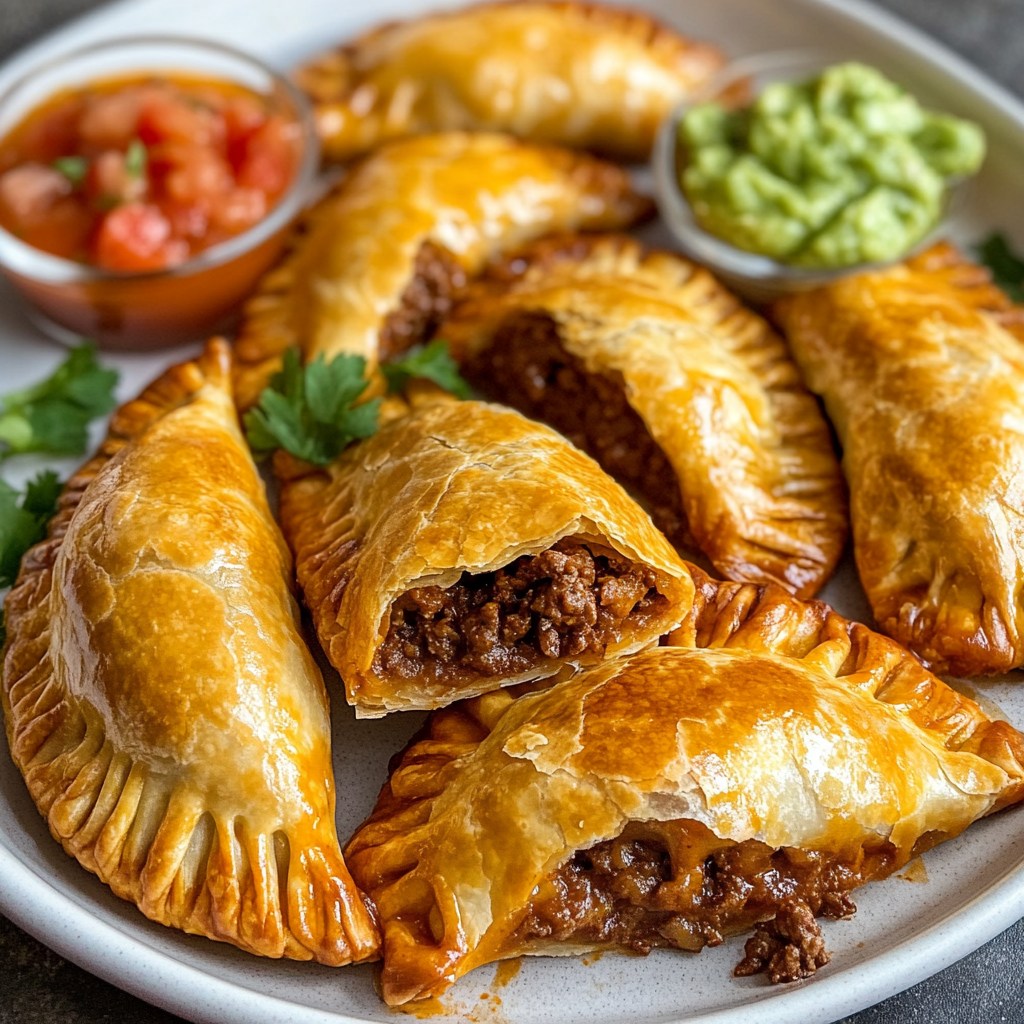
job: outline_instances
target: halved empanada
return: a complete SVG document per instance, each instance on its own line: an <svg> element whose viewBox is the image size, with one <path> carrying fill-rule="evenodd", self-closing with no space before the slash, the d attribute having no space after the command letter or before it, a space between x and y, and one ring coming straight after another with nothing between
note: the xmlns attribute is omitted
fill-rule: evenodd
<svg viewBox="0 0 1024 1024"><path fill-rule="evenodd" d="M236 424L227 346L214 341L198 361L173 368L115 415L102 450L69 481L47 539L29 552L6 603L8 637L3 666L3 702L11 752L41 813L65 850L153 920L234 944L253 953L339 965L376 956L379 939L374 919L347 872L335 831L329 719L324 684L299 633L289 555L271 517L261 481Z"/></svg>
<svg viewBox="0 0 1024 1024"><path fill-rule="evenodd" d="M437 333L449 341L468 378L485 393L549 423L594 455L607 471L634 490L650 509L655 522L681 550L695 544L727 578L778 582L801 595L812 595L830 575L842 550L846 531L845 490L826 424L778 335L707 273L678 255L645 251L631 238L566 238L538 243L497 266L470 288Z"/></svg>
<svg viewBox="0 0 1024 1024"><path fill-rule="evenodd" d="M281 473L280 513L283 529L296 557L297 573L324 650L341 676L358 715L373 717L401 708L432 708L504 685L552 675L567 665L589 664L651 644L683 619L693 590L689 574L647 515L590 459L552 431L498 406L441 398L420 405L345 452L325 469L295 464Z"/></svg>
<svg viewBox="0 0 1024 1024"><path fill-rule="evenodd" d="M937 670L965 676L1006 671L1024 664L1024 396L1024 316L990 282L986 271L969 263L949 246L942 244L899 266L843 279L830 286L780 301L775 310L811 389L821 395L838 434L851 495L851 519L855 557L860 577L879 627L915 651Z"/></svg>
<svg viewBox="0 0 1024 1024"><path fill-rule="evenodd" d="M696 950L755 927L737 974L767 970L773 982L805 977L829 960L814 915L845 917L854 912L851 889L894 872L920 851L959 833L973 821L1024 797L1024 737L1005 722L988 720L975 703L951 690L906 655L881 666L844 630L826 627L800 658L740 644L707 650L660 647L596 667L530 696L494 693L434 714L427 732L397 760L373 814L345 848L354 876L376 900L384 934L382 993L390 1005L439 994L464 973L488 962L524 954L578 953L607 947L645 952L656 945ZM920 686L892 687L903 672L922 678ZM713 632L715 615L710 600L699 613ZM802 606L775 586L770 600ZM733 593L762 591L753 585L726 584ZM888 653L897 645L878 637Z"/></svg>
<svg viewBox="0 0 1024 1024"><path fill-rule="evenodd" d="M488 3L384 25L315 60L299 72L298 81L314 99L321 138L328 159L344 161L398 137L442 130L503 130L532 141L581 147L636 162L647 159L660 123L674 107L711 78L724 64L720 50L682 37L643 12L590 3L525 1L514 3Z"/></svg>
<svg viewBox="0 0 1024 1024"><path fill-rule="evenodd" d="M244 409L254 404L289 346L300 345L305 359L353 352L373 362L399 352L420 340L447 310L453 289L491 258L552 230L625 227L650 210L650 201L635 192L625 171L582 154L553 148L526 145L503 135L450 133L395 142L362 162L312 211L285 261L267 276L247 306L236 347L238 404Z"/></svg>

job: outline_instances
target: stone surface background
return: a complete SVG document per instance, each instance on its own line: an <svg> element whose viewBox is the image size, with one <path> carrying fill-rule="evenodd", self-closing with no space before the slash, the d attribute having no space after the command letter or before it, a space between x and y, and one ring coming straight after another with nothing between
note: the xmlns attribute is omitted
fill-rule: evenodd
<svg viewBox="0 0 1024 1024"><path fill-rule="evenodd" d="M75 967L0 916L0 959L3 980L0 986L0 1022L7 1024L104 1024L111 1021L138 1024L177 1024L179 1018L148 1005ZM844 1019L840 1024L1019 1024L1024 1020L1024 924L1022 920L972 955L904 993ZM1017 94L1024 94L1024 0L875 0L883 6L939 38ZM99 6L96 0L0 0L0 61L41 34L72 17Z"/></svg>

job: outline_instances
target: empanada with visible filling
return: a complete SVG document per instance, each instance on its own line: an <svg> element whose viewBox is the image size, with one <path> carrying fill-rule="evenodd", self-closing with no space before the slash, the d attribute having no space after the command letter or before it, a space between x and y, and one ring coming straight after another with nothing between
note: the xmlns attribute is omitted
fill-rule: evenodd
<svg viewBox="0 0 1024 1024"><path fill-rule="evenodd" d="M725 62L719 50L676 33L643 12L584 2L485 3L406 21L388 23L311 62L297 74L299 83L313 98L325 155L342 162L398 137L442 130L506 131L527 140L586 148L625 160L646 161L660 123L676 105L708 82Z"/></svg>
<svg viewBox="0 0 1024 1024"><path fill-rule="evenodd" d="M376 924L344 865L335 830L328 708L323 682L299 633L288 552L271 516L261 481L239 431L231 395L229 350L215 341L197 361L176 366L116 413L101 451L69 480L47 539L29 551L7 602L2 696L11 753L51 831L68 853L155 921L233 944L253 953L339 965L375 957L380 942Z"/></svg>
<svg viewBox="0 0 1024 1024"><path fill-rule="evenodd" d="M755 927L737 974L767 971L773 982L805 977L829 960L814 915L846 917L854 912L851 889L894 872L920 851L959 833L974 820L1024 798L1024 738L1007 723L992 720L883 637L883 659L856 629L846 631L816 604L801 603L774 586L726 584L725 621L719 622L712 593L697 613L705 631L727 634L746 619L730 609L739 594L795 608L807 646L800 657L775 652L767 635L759 646L721 644L711 650L659 647L595 667L539 693L517 697L505 690L434 713L424 734L397 759L373 813L345 848L354 876L376 900L384 935L382 994L390 1005L436 995L475 966L523 954L560 954L615 947L642 953L661 945L694 951ZM824 619L816 644L808 624L816 615Z"/></svg>
<svg viewBox="0 0 1024 1024"><path fill-rule="evenodd" d="M453 290L491 258L548 232L573 228L624 228L651 210L650 201L636 193L625 170L580 153L549 147L531 146L502 135L449 133L415 138L391 144L363 161L309 214L286 259L265 277L246 307L236 346L238 403L242 409L252 406L278 366L284 349L298 344L306 359L354 352L372 362L400 352L421 339L448 307Z"/></svg>
<svg viewBox="0 0 1024 1024"><path fill-rule="evenodd" d="M848 277L826 287L779 301L774 310L811 389L821 396L840 440L850 493L854 553L860 578L879 626L925 659L936 670L966 676L1007 671L1024 664L1024 423L1024 317L990 281L986 271L968 262L949 245L939 245L902 264L882 271Z"/></svg>
<svg viewBox="0 0 1024 1024"><path fill-rule="evenodd" d="M281 459L280 519L294 553L300 584L326 654L343 679L348 699L360 716L375 717L396 709L437 707L463 697L640 649L676 626L686 613L693 590L689 573L643 511L593 461L554 432L509 410L479 402L436 398L411 409L322 469Z"/></svg>
<svg viewBox="0 0 1024 1024"><path fill-rule="evenodd" d="M464 365L464 374L482 391L556 427L640 496L663 531L683 551L697 547L722 575L735 579L778 582L804 597L813 594L833 572L846 536L845 490L827 426L779 336L706 272L682 257L665 252L647 252L631 238L583 236L541 241L500 263L469 288L438 331Z"/></svg>

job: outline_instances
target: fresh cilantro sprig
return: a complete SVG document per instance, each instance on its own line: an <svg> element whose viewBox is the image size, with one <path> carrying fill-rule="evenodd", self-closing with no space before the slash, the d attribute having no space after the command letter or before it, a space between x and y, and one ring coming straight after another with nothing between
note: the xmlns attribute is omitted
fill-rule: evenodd
<svg viewBox="0 0 1024 1024"><path fill-rule="evenodd" d="M265 454L281 448L298 457L320 465L327 464L352 441L372 435L377 428L380 400L376 398L355 404L368 386L365 359L354 355L339 355L328 363L322 355L303 368L297 349L290 349L285 353L283 367L261 394L257 407L245 414L245 425L250 446L256 454Z"/></svg>
<svg viewBox="0 0 1024 1024"><path fill-rule="evenodd" d="M360 356L342 354L327 362L322 355L303 367L298 350L290 349L285 354L282 369L262 393L257 406L245 415L244 422L250 446L258 456L280 449L314 464L326 465L352 442L372 435L377 430L381 402L380 398L362 399L368 385L366 360ZM460 376L444 342L437 341L381 367L390 391L400 390L412 378L428 379L461 397L469 395L469 388Z"/></svg>
<svg viewBox="0 0 1024 1024"><path fill-rule="evenodd" d="M416 378L429 380L459 397L464 399L470 396L470 387L461 376L457 364L450 354L447 343L439 338L424 346L412 349L402 359L380 366L391 391L399 391L412 379Z"/></svg>
<svg viewBox="0 0 1024 1024"><path fill-rule="evenodd" d="M1024 303L1024 259L1013 251L1004 235L997 232L992 234L978 246L978 256L992 273L994 282L1016 303Z"/></svg>
<svg viewBox="0 0 1024 1024"><path fill-rule="evenodd" d="M47 523L55 512L62 485L56 473L49 469L39 473L27 483L24 494L0 478L0 588L10 586L15 579L24 552L45 535Z"/></svg>
<svg viewBox="0 0 1024 1024"><path fill-rule="evenodd" d="M118 380L117 371L102 367L97 360L93 347L86 344L72 349L65 360L50 377L32 386L0 396L0 461L12 455L36 452L57 455L78 455L84 452L88 442L88 424L95 418L111 411L115 404L114 390Z"/></svg>

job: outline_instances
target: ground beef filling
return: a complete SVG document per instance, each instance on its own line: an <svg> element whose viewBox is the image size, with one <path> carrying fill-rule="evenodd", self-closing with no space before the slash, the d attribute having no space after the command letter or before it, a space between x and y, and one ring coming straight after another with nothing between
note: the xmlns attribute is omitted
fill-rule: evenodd
<svg viewBox="0 0 1024 1024"><path fill-rule="evenodd" d="M606 647L622 637L625 629L644 628L651 618L664 612L666 600L657 590L654 571L613 554L594 554L584 545L571 541L563 541L535 556L522 557L500 570L476 575L465 574L454 586L443 589L435 585L411 590L393 604L388 635L375 656L375 671L407 678L433 677L456 682L461 678L516 674L536 666L541 660L571 658L587 653L603 654Z"/></svg>
<svg viewBox="0 0 1024 1024"><path fill-rule="evenodd" d="M631 825L620 837L578 853L540 886L528 913L514 935L514 944L575 941L584 946L609 944L645 954L655 947L672 947L695 951L721 943L725 936L756 928L736 973L751 974L766 970L774 983L807 976L829 960L814 915L837 918L848 917L856 911L848 892L867 880L888 874L894 866L891 846L863 853L857 863L842 863L818 853L785 848L776 850L760 842L727 843L692 821Z"/></svg>
<svg viewBox="0 0 1024 1024"><path fill-rule="evenodd" d="M677 547L694 548L682 508L677 477L662 449L652 439L639 415L628 405L621 377L587 372L582 362L562 347L555 322L544 313L527 311L505 318L489 346L464 368L465 375L478 390L554 427L578 446L590 453L608 473L633 490L647 507L655 523Z"/></svg>
<svg viewBox="0 0 1024 1024"><path fill-rule="evenodd" d="M445 249L428 241L422 244L418 251L410 280L402 294L396 308L386 317L379 333L378 354L382 361L397 357L429 336L450 310L453 293L465 284L465 272L453 255Z"/></svg>

